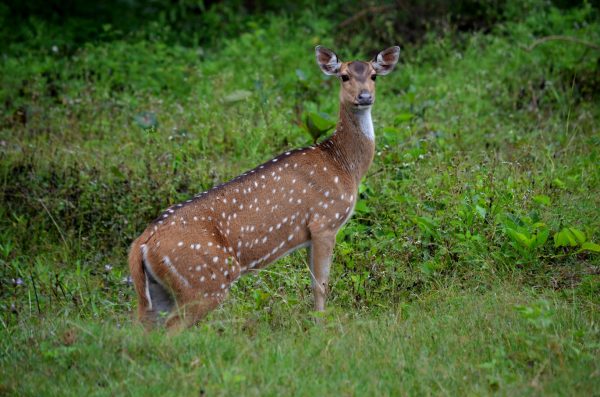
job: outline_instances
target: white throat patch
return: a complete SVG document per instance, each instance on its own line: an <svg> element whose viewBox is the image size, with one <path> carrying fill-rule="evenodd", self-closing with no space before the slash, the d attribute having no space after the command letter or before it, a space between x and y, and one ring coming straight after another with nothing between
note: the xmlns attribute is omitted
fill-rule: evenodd
<svg viewBox="0 0 600 397"><path fill-rule="evenodd" d="M375 137L374 133L374 129L371 116L371 106L365 109L361 109L360 111L356 112L356 116L358 121L361 132L369 139L374 142Z"/></svg>

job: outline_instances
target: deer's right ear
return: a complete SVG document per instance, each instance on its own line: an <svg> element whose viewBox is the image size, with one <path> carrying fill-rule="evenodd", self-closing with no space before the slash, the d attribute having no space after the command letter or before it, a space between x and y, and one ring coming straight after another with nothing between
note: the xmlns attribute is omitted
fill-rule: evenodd
<svg viewBox="0 0 600 397"><path fill-rule="evenodd" d="M378 75L385 75L391 72L394 68L398 61L400 52L400 47L395 46L387 49L378 53L371 63L373 67Z"/></svg>
<svg viewBox="0 0 600 397"><path fill-rule="evenodd" d="M317 62L319 66L324 73L328 75L339 75L341 64L340 60L334 52L324 47L320 46L316 46L315 49Z"/></svg>

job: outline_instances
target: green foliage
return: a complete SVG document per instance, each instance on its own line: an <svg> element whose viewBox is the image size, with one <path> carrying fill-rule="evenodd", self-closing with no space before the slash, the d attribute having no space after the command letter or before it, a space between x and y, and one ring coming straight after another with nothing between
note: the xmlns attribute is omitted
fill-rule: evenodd
<svg viewBox="0 0 600 397"><path fill-rule="evenodd" d="M317 139L335 127L335 121L325 113L311 112L307 112L304 117L304 122L302 126L311 136L316 143Z"/></svg>
<svg viewBox="0 0 600 397"><path fill-rule="evenodd" d="M595 391L594 373L598 370L598 326L592 313L576 310L575 304L563 301L550 292L542 299L534 292L514 289L511 285L501 284L489 291L443 288L433 295L423 295L419 301L403 304L382 315L326 313L320 326L314 324L307 312L290 309L272 309L285 323L273 328L266 314L252 315L241 321L230 313L231 307L216 313L195 331L168 338L161 332L143 333L142 329L122 326L121 319L103 322L59 321L52 319L26 326L25 331L0 340L0 345L5 353L0 359L0 369L5 376L0 381L4 393L24 395L198 395L334 395L340 392L356 395L393 395L399 390L421 395L450 394L505 395L592 395Z"/></svg>
<svg viewBox="0 0 600 397"><path fill-rule="evenodd" d="M58 379L52 392L126 394L127 380L135 379L135 395L153 378L159 391L175 385L180 394L197 394L200 388L229 394L260 394L268 383L275 394L332 394L383 395L406 389L408 394L563 394L592 391L598 346L598 296L600 176L599 160L598 52L580 43L548 40L529 47L544 35L562 35L593 43L600 42L598 12L587 3L560 10L540 0L524 2L464 2L474 8L462 14L468 19L481 10L483 30L460 24L449 15L450 27L409 40L390 20L402 12L363 14L352 28L338 24L355 15L353 6L328 5L275 11L269 3L255 3L267 14L252 14L242 4L217 3L196 16L197 2L182 2L179 8L162 5L158 16L120 32L116 22L103 28L101 36L70 37L77 24L72 18L62 34L51 21L35 15L25 24L13 40L0 57L0 316L2 349L0 391L39 395L50 375ZM226 305L194 331L170 341L158 332L143 336L129 324L135 302L126 264L127 246L162 209L233 177L287 149L307 145L331 132L337 109L337 80L323 76L313 60L314 44L334 45L342 60L403 40L402 62L394 73L379 79L373 115L377 140L375 161L361 185L353 217L338 234L331 279L330 310L323 315L311 313L310 273L302 251L255 275L238 280ZM329 361L326 380L300 364ZM187 27L176 33L173 27L183 21L204 21L195 35ZM77 389L64 387L74 375L82 379ZM325 326L314 327L313 318L321 316ZM278 390L292 378L294 389ZM380 21L375 30L359 29ZM34 380L24 386L22 373Z"/></svg>
<svg viewBox="0 0 600 397"><path fill-rule="evenodd" d="M526 249L528 251L533 251L544 245L548 238L549 234L549 230L545 224L541 222L534 222L530 217L517 218L507 213L503 220L504 230L507 235L512 241L513 246Z"/></svg>

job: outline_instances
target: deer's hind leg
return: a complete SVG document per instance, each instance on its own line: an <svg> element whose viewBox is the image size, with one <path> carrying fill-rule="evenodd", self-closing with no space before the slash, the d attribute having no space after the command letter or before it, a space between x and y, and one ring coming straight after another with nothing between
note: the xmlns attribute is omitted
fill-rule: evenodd
<svg viewBox="0 0 600 397"><path fill-rule="evenodd" d="M198 323L211 311L215 309L227 296L226 292L215 294L203 292L185 294L181 296L176 307L167 318L165 323L166 327L170 333L177 333L182 330Z"/></svg>
<svg viewBox="0 0 600 397"><path fill-rule="evenodd" d="M198 272L194 277L190 277L190 281L191 285L187 288L179 289L176 297L177 305L165 323L170 332L174 332L194 325L201 321L209 312L213 310L226 299L231 285L240 275L241 267L235 258L229 254L215 256L211 255L203 260L203 265L198 267Z"/></svg>

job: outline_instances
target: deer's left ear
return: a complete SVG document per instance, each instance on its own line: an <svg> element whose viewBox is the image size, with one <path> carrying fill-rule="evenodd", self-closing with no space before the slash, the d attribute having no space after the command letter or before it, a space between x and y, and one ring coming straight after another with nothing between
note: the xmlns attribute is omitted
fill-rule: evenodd
<svg viewBox="0 0 600 397"><path fill-rule="evenodd" d="M338 75L341 67L341 62L337 56L334 52L326 48L321 46L316 46L315 50L317 62L319 66L324 73L328 75Z"/></svg>
<svg viewBox="0 0 600 397"><path fill-rule="evenodd" d="M377 55L371 62L371 64L375 70L378 75L385 75L391 72L394 68L398 61L400 52L400 47L394 46L380 52Z"/></svg>

